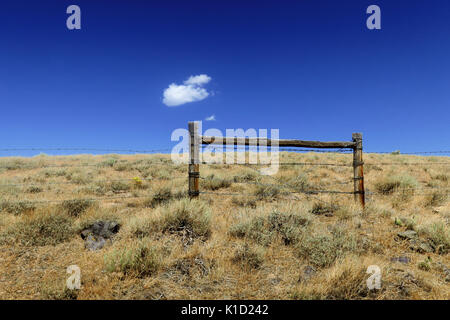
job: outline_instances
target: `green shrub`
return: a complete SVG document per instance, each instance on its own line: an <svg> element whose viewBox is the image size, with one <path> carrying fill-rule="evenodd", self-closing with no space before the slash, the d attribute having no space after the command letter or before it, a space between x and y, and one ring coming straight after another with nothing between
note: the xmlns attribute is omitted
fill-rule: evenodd
<svg viewBox="0 0 450 320"><path fill-rule="evenodd" d="M237 183L240 182L245 182L256 181L258 176L255 172L247 172L240 175L236 176L233 177L233 181Z"/></svg>
<svg viewBox="0 0 450 320"><path fill-rule="evenodd" d="M443 205L446 201L448 196L446 192L439 191L435 191L425 197L425 206L429 206L428 207L432 206L436 206Z"/></svg>
<svg viewBox="0 0 450 320"><path fill-rule="evenodd" d="M27 212L33 211L37 208L34 202L24 200L20 201L11 201L5 200L0 202L0 211L10 213L17 215Z"/></svg>
<svg viewBox="0 0 450 320"><path fill-rule="evenodd" d="M280 237L284 244L288 245L297 243L301 237L304 227L309 225L310 221L302 216L302 215L282 213L275 211L264 217L260 216L254 217L248 221L239 223L231 226L229 233L231 236L241 238L246 238L254 241L261 245L269 245L276 237Z"/></svg>
<svg viewBox="0 0 450 320"><path fill-rule="evenodd" d="M258 200L263 200L272 201L277 199L281 193L280 188L276 186L273 186L269 185L265 186L258 185L254 193Z"/></svg>
<svg viewBox="0 0 450 320"><path fill-rule="evenodd" d="M163 204L167 204L168 202L174 198L174 196L171 191L172 190L168 187L161 187L154 191L154 192L151 198L144 201L144 206L154 208L159 205Z"/></svg>
<svg viewBox="0 0 450 320"><path fill-rule="evenodd" d="M114 167L114 166L117 162L119 160L112 158L101 162L101 163L98 164L98 166L103 167Z"/></svg>
<svg viewBox="0 0 450 320"><path fill-rule="evenodd" d="M116 249L105 256L104 260L106 272L122 272L127 275L138 277L145 277L153 274L159 269L161 258L157 250L150 245L148 239L141 239L126 247L127 248Z"/></svg>
<svg viewBox="0 0 450 320"><path fill-rule="evenodd" d="M299 175L290 181L289 180L289 185L293 187L295 190L299 191L303 191L308 190L312 188L309 184L308 180L308 176L305 174L301 174Z"/></svg>
<svg viewBox="0 0 450 320"><path fill-rule="evenodd" d="M5 230L0 236L0 243L19 243L26 246L38 246L55 245L69 240L74 234L74 230L71 219L68 216L52 212L39 212L30 217L26 217L21 221L14 224Z"/></svg>
<svg viewBox="0 0 450 320"><path fill-rule="evenodd" d="M429 258L427 258L422 261L418 263L418 268L425 271L429 271L431 270L430 261L431 263L431 258L427 257Z"/></svg>
<svg viewBox="0 0 450 320"><path fill-rule="evenodd" d="M439 180L443 182L447 182L448 180L448 175L446 174L437 174L437 175L432 178L438 180Z"/></svg>
<svg viewBox="0 0 450 320"><path fill-rule="evenodd" d="M375 187L378 192L387 195L399 190L402 191L409 191L413 192L418 186L417 180L413 177L406 175L398 176L390 176L384 179L375 183Z"/></svg>
<svg viewBox="0 0 450 320"><path fill-rule="evenodd" d="M40 187L36 186L31 186L27 188L26 191L28 193L39 193L43 191L44 190Z"/></svg>
<svg viewBox="0 0 450 320"><path fill-rule="evenodd" d="M403 227L406 227L407 230L415 230L416 223L414 219L415 218L409 218L403 217L399 218L395 217L394 222L395 225Z"/></svg>
<svg viewBox="0 0 450 320"><path fill-rule="evenodd" d="M79 199L75 199L73 200L66 200L62 202L60 206L63 211L71 216L76 217L80 216L80 215L95 204L95 202L91 200Z"/></svg>
<svg viewBox="0 0 450 320"><path fill-rule="evenodd" d="M119 162L115 162L113 165L114 170L119 171L128 171L132 170L132 166L131 164L126 162L127 161L121 161Z"/></svg>
<svg viewBox="0 0 450 320"><path fill-rule="evenodd" d="M445 254L449 252L450 246L450 234L444 223L434 223L420 229L420 234L426 237L428 241L435 251L440 254Z"/></svg>
<svg viewBox="0 0 450 320"><path fill-rule="evenodd" d="M333 215L335 211L339 210L339 208L337 205L321 202L316 202L315 204L314 202L312 209L311 208L311 213L318 215Z"/></svg>
<svg viewBox="0 0 450 320"><path fill-rule="evenodd" d="M45 169L47 170L43 170L43 175L48 178L51 177L59 177L66 176L67 174L66 170L62 169L57 170L53 169Z"/></svg>
<svg viewBox="0 0 450 320"><path fill-rule="evenodd" d="M258 250L251 247L246 243L243 245L239 246L236 250L232 259L233 262L241 265L242 268L247 269L256 269L260 268L264 261L264 254L263 250Z"/></svg>
<svg viewBox="0 0 450 320"><path fill-rule="evenodd" d="M331 266L337 259L343 257L345 253L356 250L357 244L353 237L343 230L336 228L332 230L331 235L311 235L302 239L296 247L298 255L302 258L307 258L312 265L321 268Z"/></svg>
<svg viewBox="0 0 450 320"><path fill-rule="evenodd" d="M208 238L211 232L210 212L206 205L198 200L182 199L162 209L162 219L158 223L160 226L162 232L176 233L179 232L186 232L191 238Z"/></svg>
<svg viewBox="0 0 450 320"><path fill-rule="evenodd" d="M109 190L115 193L123 192L128 191L131 189L131 185L127 183L120 181L113 181L108 185Z"/></svg>
<svg viewBox="0 0 450 320"><path fill-rule="evenodd" d="M256 208L257 204L255 199L249 198L248 198L245 196L237 196L232 198L232 203L235 205L243 207L247 207Z"/></svg>
<svg viewBox="0 0 450 320"><path fill-rule="evenodd" d="M230 186L231 184L231 180L222 178L215 177L213 173L201 181L201 188L203 189L210 190L214 191L222 188L226 188Z"/></svg>
<svg viewBox="0 0 450 320"><path fill-rule="evenodd" d="M90 182L92 178L92 176L93 175L80 172L73 172L71 173L66 175L66 179L76 184L86 184Z"/></svg>

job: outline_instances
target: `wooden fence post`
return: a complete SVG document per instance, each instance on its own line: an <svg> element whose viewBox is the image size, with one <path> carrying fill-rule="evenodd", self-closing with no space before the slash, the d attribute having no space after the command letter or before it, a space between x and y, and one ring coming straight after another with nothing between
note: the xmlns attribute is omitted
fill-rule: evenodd
<svg viewBox="0 0 450 320"><path fill-rule="evenodd" d="M188 193L190 198L194 198L199 196L199 132L198 134L199 122L188 122L189 134L190 141L189 150L189 189Z"/></svg>
<svg viewBox="0 0 450 320"><path fill-rule="evenodd" d="M365 197L364 184L363 161L362 133L352 133L352 141L356 143L353 149L353 159L354 181L354 197L355 201L360 203L363 208L365 207Z"/></svg>

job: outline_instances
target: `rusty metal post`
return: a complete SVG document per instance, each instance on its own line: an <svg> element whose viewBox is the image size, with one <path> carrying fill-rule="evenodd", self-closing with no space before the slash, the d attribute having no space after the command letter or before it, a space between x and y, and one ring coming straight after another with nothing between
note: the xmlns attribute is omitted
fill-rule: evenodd
<svg viewBox="0 0 450 320"><path fill-rule="evenodd" d="M364 184L363 161L362 133L352 133L352 141L356 144L353 148L353 159L354 181L354 196L355 202L360 203L363 208L365 207L365 197Z"/></svg>
<svg viewBox="0 0 450 320"><path fill-rule="evenodd" d="M199 131L198 133L199 126L199 122L188 122L189 134L189 179L189 187L188 194L191 199L199 196L199 135Z"/></svg>

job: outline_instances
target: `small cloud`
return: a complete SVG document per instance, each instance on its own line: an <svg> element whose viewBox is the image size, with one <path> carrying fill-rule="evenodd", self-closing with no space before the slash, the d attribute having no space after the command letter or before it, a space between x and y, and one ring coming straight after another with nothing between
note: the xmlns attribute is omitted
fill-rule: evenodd
<svg viewBox="0 0 450 320"><path fill-rule="evenodd" d="M194 76L190 76L188 80L184 81L184 84L187 85L197 85L201 86L207 83L211 80L211 79L212 78L205 74L201 74L201 75Z"/></svg>
<svg viewBox="0 0 450 320"><path fill-rule="evenodd" d="M205 121L215 121L216 119L214 114L210 116L205 118Z"/></svg>
<svg viewBox="0 0 450 320"><path fill-rule="evenodd" d="M163 97L163 103L167 106L171 107L174 106L178 106L186 103L204 100L206 98L211 94L202 87L211 80L211 77L205 74L195 76L191 76L186 80L185 80L183 85L178 85L174 83L170 84L168 88L164 90Z"/></svg>

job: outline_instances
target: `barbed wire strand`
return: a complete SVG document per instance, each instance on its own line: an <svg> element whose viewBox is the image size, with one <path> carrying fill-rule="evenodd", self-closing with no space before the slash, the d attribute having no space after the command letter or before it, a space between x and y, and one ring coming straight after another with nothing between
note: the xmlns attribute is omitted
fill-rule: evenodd
<svg viewBox="0 0 450 320"><path fill-rule="evenodd" d="M69 185L71 184L82 185L89 184L87 183L79 183L72 181L59 182L55 182L51 181L53 182L36 182L22 183L0 184L0 187L14 187L35 186L58 185ZM144 178L134 177L132 178L115 179L109 180L102 180L90 181L90 183L108 183L128 181L128 182L139 181L161 181L168 180L172 181L176 179L185 179L185 177L177 177L168 179L164 178ZM138 180L134 179L138 178Z"/></svg>
<svg viewBox="0 0 450 320"><path fill-rule="evenodd" d="M0 152L23 151L84 151L107 152L117 152L140 153L150 153L170 151L173 149L171 148L158 149L148 150L124 149L112 148L111 149L107 148L93 148L71 147L73 148L67 147L59 147L55 148L49 147L50 148L43 147L39 148L0 148Z"/></svg>

